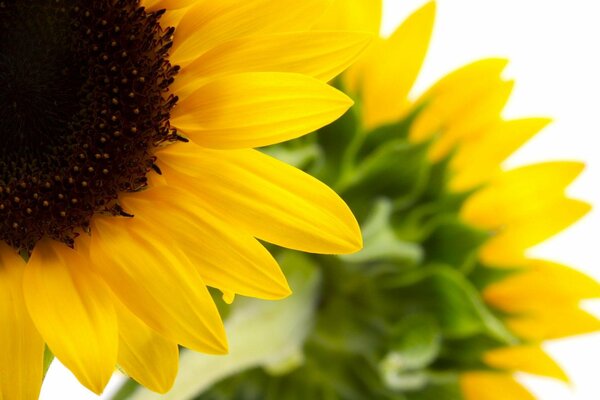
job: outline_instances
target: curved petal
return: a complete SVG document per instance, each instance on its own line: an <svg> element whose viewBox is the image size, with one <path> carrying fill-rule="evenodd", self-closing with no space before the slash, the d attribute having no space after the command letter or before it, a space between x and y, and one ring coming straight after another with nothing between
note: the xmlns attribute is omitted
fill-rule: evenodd
<svg viewBox="0 0 600 400"><path fill-rule="evenodd" d="M110 286L113 292L132 312L149 326L171 341L201 352L222 354L228 350L223 325L215 305L202 279L194 267L173 241L162 233L155 224L149 225L135 218L122 218L97 216L92 221L92 235L90 243L90 253L94 268Z"/></svg>
<svg viewBox="0 0 600 400"><path fill-rule="evenodd" d="M178 245L192 262L207 285L220 289L224 293L241 295L265 299L281 299L292 293L278 264L266 249L255 239L247 233L219 218L201 205L193 195L182 190L177 190L168 186L159 186L146 191L143 196L133 195L123 197L123 203L127 210L143 221L151 221L164 229L165 234L174 239Z"/></svg>
<svg viewBox="0 0 600 400"><path fill-rule="evenodd" d="M535 397L520 384L509 374L490 372L468 372L460 375L460 382L461 390L465 400L535 400Z"/></svg>
<svg viewBox="0 0 600 400"><path fill-rule="evenodd" d="M418 107L425 107L420 112L411 127L410 134L411 139L418 142L429 138L433 135L438 134L443 129L447 129L457 122L465 123L465 114L469 116L473 104L477 104L488 96L491 90L493 92L503 85L501 75L508 62L504 59L484 59L465 66L444 77L429 89L416 103ZM474 115L475 119L481 116Z"/></svg>
<svg viewBox="0 0 600 400"><path fill-rule="evenodd" d="M519 221L511 221L481 248L480 255L481 260L488 265L500 267L520 264L523 260L527 249L549 238L570 226L590 211L591 206L584 202L566 198L560 198L555 200L545 201L538 204L525 204L524 207L530 207L531 211ZM506 213L504 209L498 209L497 213Z"/></svg>
<svg viewBox="0 0 600 400"><path fill-rule="evenodd" d="M61 243L45 239L37 243L25 270L24 277L24 293L27 307L37 328L56 357L71 370L82 384L97 394L101 393L112 375L117 359L118 338L116 317L110 293L104 282L89 269L85 257Z"/></svg>
<svg viewBox="0 0 600 400"><path fill-rule="evenodd" d="M483 295L486 302L506 312L514 312L534 310L547 307L561 306L567 304L577 306L581 300L600 297L600 284L594 279L572 268L547 261L539 260L531 260L526 263L526 268L521 272L510 276L485 288Z"/></svg>
<svg viewBox="0 0 600 400"><path fill-rule="evenodd" d="M237 0L230 0L208 1L204 0L197 2L182 19L175 33L175 38L171 56L172 63L181 65L188 62L221 43L240 37L260 34L303 31L310 28L329 4L331 0L305 0L300 2L292 0L248 0L241 2Z"/></svg>
<svg viewBox="0 0 600 400"><path fill-rule="evenodd" d="M452 158L451 165L454 174L451 179L450 186L454 191L466 190L470 188L483 183L500 170L502 162L528 140L551 122L546 118L528 118L518 120L500 121L492 127L483 131L478 137L471 138L467 141L462 142L456 153Z"/></svg>
<svg viewBox="0 0 600 400"><path fill-rule="evenodd" d="M365 56L365 59L356 68L364 68L356 75L353 71L349 71L348 80L362 80L362 86L359 90L361 94L364 122L367 129L371 129L379 125L397 120L409 107L408 95L418 75L426 55L433 28L436 7L435 2L429 2L406 20L395 32L390 38L375 43ZM355 86L350 83L350 87Z"/></svg>
<svg viewBox="0 0 600 400"><path fill-rule="evenodd" d="M539 346L531 345L527 346L514 346L499 348L485 353L483 361L491 367L510 371L511 372L523 372L541 376L559 379L568 383L569 379L559 365Z"/></svg>
<svg viewBox="0 0 600 400"><path fill-rule="evenodd" d="M199 57L180 71L170 88L180 99L184 99L196 88L211 80L222 76L247 72L278 72L297 73L311 76L324 82L331 80L349 66L370 43L371 37L365 34L349 32L296 32L239 38L221 44Z"/></svg>
<svg viewBox="0 0 600 400"><path fill-rule="evenodd" d="M30 318L23 296L23 273L25 269L25 261L4 243L0 243L0 385L0 399L10 399L37 400L40 392L43 374L44 342Z"/></svg>
<svg viewBox="0 0 600 400"><path fill-rule="evenodd" d="M514 81L498 81L495 85L491 86L486 92L481 94L469 104L465 104L465 108L456 111L458 115L454 114L451 119L445 121L438 127L441 131L436 133L439 135L436 141L432 143L429 156L432 161L439 161L464 142L468 142L472 136L476 135L479 131L488 129L492 125L500 118L502 111L508 100L514 86Z"/></svg>
<svg viewBox="0 0 600 400"><path fill-rule="evenodd" d="M256 72L226 76L212 81L195 91L179 103L172 113L172 124L199 145L214 148L250 148L268 145L292 139L311 132L333 121L343 115L353 103L345 94L318 80L301 74Z"/></svg>
<svg viewBox="0 0 600 400"><path fill-rule="evenodd" d="M576 306L570 304L561 306L541 308L511 317L506 318L506 323L510 330L525 340L534 341L540 341L557 339L582 334L589 333L600 330L600 321L594 316Z"/></svg>
<svg viewBox="0 0 600 400"><path fill-rule="evenodd" d="M145 8L149 11L157 11L163 9L170 11L171 10L175 10L184 8L192 5L198 1L196 0L143 0L142 3Z"/></svg>
<svg viewBox="0 0 600 400"><path fill-rule="evenodd" d="M130 377L149 389L159 393L166 393L172 386L177 374L178 368L179 351L177 344L164 338L151 329L132 313L116 299L114 299L115 308L118 317L119 331L119 344L118 363Z"/></svg>
<svg viewBox="0 0 600 400"><path fill-rule="evenodd" d="M254 150L216 151L186 145L171 146L157 155L167 178L175 181L182 175L188 175L182 183L224 219L261 239L286 247L316 253L346 253L358 251L362 246L362 240L357 222L346 204L328 187L304 172Z"/></svg>
<svg viewBox="0 0 600 400"><path fill-rule="evenodd" d="M314 29L319 30L358 31L379 34L382 16L383 2L370 0L333 0L330 5L314 27Z"/></svg>
<svg viewBox="0 0 600 400"><path fill-rule="evenodd" d="M512 223L534 219L534 214L539 214L539 210L543 208L548 209L552 203L563 197L566 187L580 174L585 166L579 162L545 162L522 167L500 174L484 188L470 197L461 210L461 218L472 224L485 229L495 229ZM548 215L561 212L561 208L557 208Z"/></svg>

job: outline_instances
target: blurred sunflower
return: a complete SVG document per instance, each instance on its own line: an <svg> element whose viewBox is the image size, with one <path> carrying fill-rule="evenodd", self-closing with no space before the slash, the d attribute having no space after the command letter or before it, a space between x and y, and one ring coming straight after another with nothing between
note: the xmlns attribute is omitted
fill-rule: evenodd
<svg viewBox="0 0 600 400"><path fill-rule="evenodd" d="M458 212L461 223L489 235L477 248L477 262L465 261L471 266L457 265L479 290L484 301L514 336L509 347L497 343L482 345L478 354L483 368L469 368L469 364L461 366L460 385L463 399L481 400L501 398L532 399L532 395L512 377L515 371L568 380L560 368L542 349L541 341L600 330L599 321L579 308L580 300L600 296L600 288L596 282L573 269L546 261L527 259L526 250L561 231L589 212L589 204L565 196L565 188L582 172L583 164L576 162L547 162L505 171L501 170L501 162L550 122L543 117L504 121L501 113L511 93L513 82L502 79L501 75L507 63L504 59L487 59L472 63L446 76L415 101L408 97L425 57L434 22L435 2L430 2L415 13L388 38L379 40L345 76L345 85L360 99L363 128L367 132L402 121L411 120L405 132L410 143L427 143L427 159L435 165L444 165L446 196L462 195ZM462 247L469 241L458 234L437 243L445 247ZM433 231L433 240L440 240L440 232ZM481 344L473 342L472 349Z"/></svg>
<svg viewBox="0 0 600 400"><path fill-rule="evenodd" d="M230 302L235 294L268 299L285 298L291 291L275 260L256 238L287 247L320 253L348 253L362 247L358 226L347 206L331 189L305 173L251 149L304 135L338 118L353 104L349 98L325 83L339 73L368 45L368 34L309 31L325 5L321 0L297 2L264 0L232 1L99 0L94 2L53 0L15 1L0 1L0 23L4 38L0 43L0 113L2 117L0 159L0 354L0 399L36 399L43 379L45 345L89 389L100 394L117 364L133 378L155 391L164 392L170 388L178 369L178 344L205 353L226 353L227 346L223 325L207 286L219 289Z"/></svg>
<svg viewBox="0 0 600 400"><path fill-rule="evenodd" d="M365 247L361 253L341 257L303 256L284 250L277 253L286 269L315 271L320 283L312 293L301 279L291 283L295 291L309 296L304 313L283 312L279 324L293 332L286 338L295 348L278 344L277 328L262 332L273 344L270 352L254 350L257 338L239 328L231 363L223 369L212 360L187 360L198 383L197 400L247 399L251 400L350 399L464 400L533 399L533 395L513 377L517 371L568 381L560 367L543 351L542 341L600 330L600 322L578 307L581 300L600 296L600 286L594 280L566 266L527 257L526 250L561 231L587 213L588 204L565 196L565 189L584 168L577 162L547 162L505 171L500 166L507 157L550 122L543 118L504 120L501 115L514 83L501 78L507 60L486 58L450 73L414 101L409 96L425 57L433 27L435 3L429 3L415 13L388 38L376 41L359 61L344 74L337 84L353 95L357 104L349 113L315 135L268 149L270 153L292 160L331 185L347 201L357 217L364 233ZM318 26L379 32L381 6L369 0L338 0ZM238 326L251 314L252 328L260 330L255 308L238 306L227 323ZM193 382L190 378L175 389L179 399L191 398ZM264 320L273 321L272 312L265 312ZM135 399L153 398L139 392ZM219 378L209 371L222 370ZM272 354L289 354L278 359Z"/></svg>

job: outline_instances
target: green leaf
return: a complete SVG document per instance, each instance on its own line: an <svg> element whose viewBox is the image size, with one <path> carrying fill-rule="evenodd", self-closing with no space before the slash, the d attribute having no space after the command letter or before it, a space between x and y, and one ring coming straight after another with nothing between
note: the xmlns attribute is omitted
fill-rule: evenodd
<svg viewBox="0 0 600 400"><path fill-rule="evenodd" d="M344 197L359 220L362 221L371 210L374 199L381 197L392 199L396 203L402 202L408 204L415 202L427 181L428 169L428 164L424 162L426 150L426 145L417 145L398 140L383 146L369 157L345 173L334 189Z"/></svg>
<svg viewBox="0 0 600 400"><path fill-rule="evenodd" d="M340 118L331 124L320 129L316 135L316 140L322 152L321 155L320 164L316 170L311 172L318 178L329 185L333 185L344 172L346 166L350 163L352 158L351 153L353 148L357 146L362 139L359 130L357 112L355 108L351 108Z"/></svg>
<svg viewBox="0 0 600 400"><path fill-rule="evenodd" d="M399 367L404 370L412 370L425 368L436 358L440 350L441 336L440 330L435 318L429 314L412 314L402 319L394 328L389 347L392 353L401 364Z"/></svg>
<svg viewBox="0 0 600 400"><path fill-rule="evenodd" d="M45 347L43 365L43 376L45 377L54 359L54 356L50 349L46 345Z"/></svg>
<svg viewBox="0 0 600 400"><path fill-rule="evenodd" d="M391 337L390 350L379 364L379 369L384 381L389 388L402 391L420 389L428 383L428 375L424 369L435 360L440 350L442 336L434 316L426 314L412 314L401 320L395 327Z"/></svg>
<svg viewBox="0 0 600 400"><path fill-rule="evenodd" d="M372 213L363 225L362 230L364 246L362 251L349 255L339 256L343 261L354 263L369 263L385 261L396 262L398 267L403 266L414 266L421 262L424 255L420 245L410 242L400 240L395 234L390 225L390 216L392 212L392 203L387 199L379 199L373 207Z"/></svg>
<svg viewBox="0 0 600 400"><path fill-rule="evenodd" d="M433 263L441 263L454 266L464 272L470 270L476 260L477 251L480 247L489 237L489 233L466 225L457 218L443 221L438 226L423 244L426 256L426 262Z"/></svg>
<svg viewBox="0 0 600 400"><path fill-rule="evenodd" d="M279 145L271 146L259 149L264 153L276 158L286 163L301 169L307 169L312 164L317 163L321 156L319 147L311 140L306 140L305 138L301 138L291 142L285 142L289 145Z"/></svg>
<svg viewBox="0 0 600 400"><path fill-rule="evenodd" d="M491 368L482 361L482 355L490 350L505 346L505 343L487 335L481 334L465 338L452 340L448 340L441 352L436 364L437 368L451 368L455 370L488 370Z"/></svg>
<svg viewBox="0 0 600 400"><path fill-rule="evenodd" d="M516 339L506 328L502 322L491 312L481 298L480 294L466 278L458 271L452 267L441 265L431 265L415 270L411 270L388 281L387 285L391 289L395 289L394 293L401 307L416 312L429 312L435 314L444 335L453 338L463 338L481 333L485 333L506 343L515 343Z"/></svg>

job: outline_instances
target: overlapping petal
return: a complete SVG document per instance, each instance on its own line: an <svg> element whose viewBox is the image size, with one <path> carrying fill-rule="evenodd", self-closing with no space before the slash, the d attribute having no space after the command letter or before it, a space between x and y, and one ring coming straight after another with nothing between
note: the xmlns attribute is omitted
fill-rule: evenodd
<svg viewBox="0 0 600 400"><path fill-rule="evenodd" d="M555 361L538 345L523 345L519 346L515 346L499 348L488 352L484 355L484 360L490 367L506 370L510 372L523 372L562 380L568 382L569 380L565 373Z"/></svg>
<svg viewBox="0 0 600 400"><path fill-rule="evenodd" d="M235 0L222 0L218 1L199 1L190 9L179 23L176 33L171 58L175 64L184 65L210 49L224 42L237 38L252 35L287 32L306 31L314 24L318 17L328 6L331 0L310 0L299 2L288 0L275 1L267 0L249 0L242 2Z"/></svg>
<svg viewBox="0 0 600 400"><path fill-rule="evenodd" d="M38 398L42 382L44 350L44 342L31 320L25 304L23 293L23 275L25 268L25 263L22 258L2 242L0 246L0 327L0 385L0 399L11 399L34 400Z"/></svg>
<svg viewBox="0 0 600 400"><path fill-rule="evenodd" d="M168 186L158 186L149 190L143 198L138 196L129 196L123 199L124 205L142 221L151 222L163 226L165 234L176 242L193 264L207 285L215 287L228 294L237 294L266 299L280 299L288 296L291 292L286 280L276 261L260 243L249 234L232 225L223 222L218 216L202 205L200 201L188 192Z"/></svg>
<svg viewBox="0 0 600 400"><path fill-rule="evenodd" d="M172 124L188 136L196 143L206 147L228 149L258 147L281 142L309 133L331 122L341 116L353 103L347 96L319 80L301 74L256 72L233 75L213 80L195 91L182 101L173 112Z"/></svg>
<svg viewBox="0 0 600 400"><path fill-rule="evenodd" d="M565 338L565 337L589 333L600 330L600 321L596 317L585 311L571 304L549 308L539 309L532 311L526 311L514 315L507 318L507 326L516 334L525 340L534 341L539 341Z"/></svg>
<svg viewBox="0 0 600 400"><path fill-rule="evenodd" d="M543 260L529 260L522 272L510 276L485 288L484 295L486 302L506 312L522 312L569 304L577 306L582 299L600 298L600 284L592 278L572 268Z"/></svg>
<svg viewBox="0 0 600 400"><path fill-rule="evenodd" d="M195 267L180 249L168 238L162 236L155 226L135 218L98 217L93 220L90 253L94 269L110 286L112 291L124 305L146 324L169 340L198 351L221 354L226 352L227 347L223 325L215 305L201 277Z"/></svg>
<svg viewBox="0 0 600 400"><path fill-rule="evenodd" d="M556 200L524 203L524 207L535 206L529 213L526 219L510 222L500 230L498 234L488 241L481 249L480 257L487 265L496 266L504 266L519 265L524 259L525 251L531 247L536 245L562 231L580 219L589 212L591 208L589 204L578 200L562 198ZM513 208L518 210L516 204ZM502 213L504 209L497 212Z"/></svg>
<svg viewBox="0 0 600 400"><path fill-rule="evenodd" d="M158 155L163 164L166 177L174 182L184 174L190 190L198 196L199 201L204 201L207 207L212 208L220 217L259 238L285 247L318 253L344 253L355 252L361 248L362 242L357 222L345 203L329 188L309 175L282 162L253 150L220 151L196 148L186 145L167 148Z"/></svg>
<svg viewBox="0 0 600 400"><path fill-rule="evenodd" d="M347 32L295 32L266 35L260 35L239 38L222 43L199 57L182 70L172 85L180 99L184 99L197 88L208 81L222 76L247 72L283 72L303 74L327 82L336 76L350 65L372 40L368 34Z"/></svg>
<svg viewBox="0 0 600 400"><path fill-rule="evenodd" d="M451 161L451 166L454 173L450 182L451 189L455 191L466 190L486 182L501 173L501 165L511 154L548 124L550 120L546 118L528 118L506 121L502 120L482 130L461 143Z"/></svg>
<svg viewBox="0 0 600 400"><path fill-rule="evenodd" d="M346 81L350 89L359 93L362 101L362 112L364 124L367 129L396 120L407 112L410 104L408 95L417 77L425 57L433 27L435 12L435 2L430 2L411 16L400 26L390 38L375 42L363 58L346 75Z"/></svg>
<svg viewBox="0 0 600 400"><path fill-rule="evenodd" d="M500 112L512 88L512 83L504 81L501 77L502 72L508 63L505 59L484 59L465 66L444 77L421 96L415 105L424 108L418 115L410 131L411 139L415 141L421 141L442 133L447 136L447 130L458 129L455 125L462 126L481 127L498 120ZM484 108L482 114L473 111L476 106L487 102L495 107L488 109Z"/></svg>
<svg viewBox="0 0 600 400"><path fill-rule="evenodd" d="M152 390L161 393L167 392L172 386L178 371L179 350L177 344L164 338L145 324L115 298L114 302L119 328L119 339L118 364L127 374L138 382Z"/></svg>
<svg viewBox="0 0 600 400"><path fill-rule="evenodd" d="M584 167L582 163L576 162L546 162L522 167L503 173L490 181L484 189L480 190L469 198L461 211L462 218L466 221L480 227L493 230L513 222L524 221L533 219L532 213L563 197L567 186L580 174ZM561 212L559 208L554 212Z"/></svg>
<svg viewBox="0 0 600 400"><path fill-rule="evenodd" d="M367 32L375 34L379 34L382 15L382 10L383 6L382 2L370 0L333 0L325 12L318 21L314 28L318 30L360 31Z"/></svg>
<svg viewBox="0 0 600 400"><path fill-rule="evenodd" d="M73 372L80 382L94 392L100 394L111 377L117 358L118 335L116 317L109 290L105 283L90 270L88 259L80 253L60 243L49 240L43 240L37 244L25 269L23 280L24 297L33 322L56 357Z"/></svg>
<svg viewBox="0 0 600 400"><path fill-rule="evenodd" d="M515 400L535 400L535 397L520 384L509 374L494 372L470 372L461 374L460 381L463 397L467 400L504 400L508 399Z"/></svg>

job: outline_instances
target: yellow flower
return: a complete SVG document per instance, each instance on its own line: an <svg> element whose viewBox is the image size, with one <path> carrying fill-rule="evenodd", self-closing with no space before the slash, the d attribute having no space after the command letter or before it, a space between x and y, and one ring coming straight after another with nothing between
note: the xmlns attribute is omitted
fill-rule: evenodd
<svg viewBox="0 0 600 400"><path fill-rule="evenodd" d="M302 136L336 119L350 107L353 101L325 83L346 68L370 41L368 34L309 31L325 5L321 0L293 1L258 0L172 1L161 0L83 1L0 2L0 22L5 35L0 46L0 110L3 119L0 176L0 399L36 399L41 387L45 344L89 390L101 393L116 365L149 389L166 392L177 374L178 344L205 353L227 352L224 328L207 286L219 289L230 302L235 294L275 300L290 295L289 287L276 262L257 239L295 249L319 253L349 253L362 247L358 225L344 202L329 188L303 172L252 149Z"/></svg>
<svg viewBox="0 0 600 400"><path fill-rule="evenodd" d="M363 129L367 131L416 115L410 126L409 138L414 142L427 141L431 143L428 157L433 163L448 159L451 172L449 188L456 193L473 191L462 208L461 219L472 226L493 234L479 252L479 260L488 268L512 268L520 271L485 287L481 293L488 305L502 313L504 322L518 340L514 346L495 349L482 355L482 360L491 370L463 372L460 382L466 400L519 399L533 399L532 395L513 378L513 373L519 371L568 380L561 368L541 349L541 341L589 332L600 329L600 322L579 307L580 300L600 296L600 286L590 278L570 268L545 261L528 259L526 250L568 227L589 211L589 204L565 196L565 189L581 172L583 165L576 162L547 162L505 171L501 170L501 163L520 146L544 127L549 121L543 118L504 120L500 114L510 95L513 83L500 77L508 61L501 59L486 59L472 63L446 76L414 101L409 95L425 57L434 24L435 2L429 2L411 16L388 38L380 38L351 69L344 74L344 85L359 99ZM320 23L324 26L340 26L342 20L345 28L378 32L381 5L374 5L367 21L352 18L370 2L355 0L339 0L338 8L345 15L334 18L330 16Z"/></svg>

